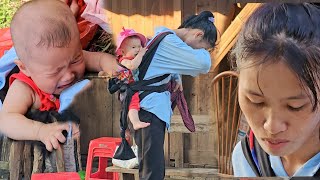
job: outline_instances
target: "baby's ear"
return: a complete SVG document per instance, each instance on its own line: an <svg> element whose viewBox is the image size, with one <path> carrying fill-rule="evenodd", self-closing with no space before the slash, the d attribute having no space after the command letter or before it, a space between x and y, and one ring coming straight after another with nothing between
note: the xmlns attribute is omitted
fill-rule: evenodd
<svg viewBox="0 0 320 180"><path fill-rule="evenodd" d="M20 60L14 60L14 63L18 66L19 70L25 74L27 76L29 76L29 73L27 69L26 68L25 64Z"/></svg>
<svg viewBox="0 0 320 180"><path fill-rule="evenodd" d="M124 49L120 49L120 50L123 56L125 54L125 50Z"/></svg>

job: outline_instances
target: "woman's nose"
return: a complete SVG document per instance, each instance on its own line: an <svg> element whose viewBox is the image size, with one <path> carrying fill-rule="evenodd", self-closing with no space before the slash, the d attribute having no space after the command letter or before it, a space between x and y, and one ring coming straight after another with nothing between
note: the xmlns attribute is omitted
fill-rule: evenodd
<svg viewBox="0 0 320 180"><path fill-rule="evenodd" d="M270 111L266 114L266 118L263 127L264 125L264 129L271 134L275 135L276 134L280 133L286 130L287 129L287 125L284 118L282 116L283 113L280 112L275 110L268 110Z"/></svg>

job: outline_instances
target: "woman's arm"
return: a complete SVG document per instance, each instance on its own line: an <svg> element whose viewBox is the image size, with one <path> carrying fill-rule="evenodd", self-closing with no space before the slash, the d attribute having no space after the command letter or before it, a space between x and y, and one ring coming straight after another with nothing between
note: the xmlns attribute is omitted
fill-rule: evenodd
<svg viewBox="0 0 320 180"><path fill-rule="evenodd" d="M158 48L151 65L152 70L161 71L160 75L168 73L172 74L179 73L177 74L197 76L200 73L206 73L210 70L211 64L211 60L209 52L204 49L194 49L189 46L185 43L177 36L174 34L169 34L163 39Z"/></svg>

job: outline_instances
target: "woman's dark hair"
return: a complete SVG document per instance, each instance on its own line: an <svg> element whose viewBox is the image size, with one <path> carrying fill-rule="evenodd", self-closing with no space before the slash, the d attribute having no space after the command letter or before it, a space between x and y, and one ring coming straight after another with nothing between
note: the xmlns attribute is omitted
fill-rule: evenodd
<svg viewBox="0 0 320 180"><path fill-rule="evenodd" d="M305 89L310 89L313 102L313 111L317 108L319 99L320 63L320 11L316 6L306 3L301 4L271 3L267 3L258 8L250 17L240 33L238 40L231 54L231 55L239 71L242 68L283 61L297 76Z"/></svg>
<svg viewBox="0 0 320 180"><path fill-rule="evenodd" d="M214 18L212 12L208 11L204 11L197 15L192 15L190 16L185 20L183 22L178 28L179 29L184 28L199 29L203 31L204 32L204 36L203 39L207 40L210 44L213 48L214 47L217 39L217 30L213 22Z"/></svg>

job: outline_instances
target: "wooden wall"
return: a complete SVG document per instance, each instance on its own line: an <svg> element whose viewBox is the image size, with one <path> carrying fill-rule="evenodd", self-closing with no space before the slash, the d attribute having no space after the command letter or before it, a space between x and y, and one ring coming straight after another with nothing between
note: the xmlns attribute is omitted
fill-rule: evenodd
<svg viewBox="0 0 320 180"><path fill-rule="evenodd" d="M121 31L122 27L128 28L132 28L148 37L152 37L154 33L154 27L161 26L165 26L172 29L176 28L180 25L181 21L181 0L152 0L154 1L146 0L110 0L108 1L104 1L104 8L105 8L108 20L111 24L113 33L116 38L117 34Z"/></svg>
<svg viewBox="0 0 320 180"><path fill-rule="evenodd" d="M211 1L213 0L152 0L110 0L104 1L103 5L112 28L114 35L118 34L122 27L134 28L138 32L142 33L148 36L152 36L154 27L163 25L169 28L174 29L178 27L184 18L190 15L198 13L204 10L208 10L214 12L215 18L215 23L221 35L231 22L235 12L235 5L229 1L221 0ZM78 97L81 103L77 103L76 110L82 119L81 126L82 153L86 155L88 146L90 140L102 136L119 136L119 116L120 108L119 103L116 97L109 94L106 90L106 80L93 78L93 85L90 90ZM184 134L184 162L189 165L202 166L208 166L212 167L217 165L215 155L214 132L204 133ZM212 79L217 73L212 70L207 74L193 78L188 76L183 77L184 92L193 115L210 115L211 102L207 100L211 98L211 93L210 83ZM174 135L171 141L175 142Z"/></svg>

